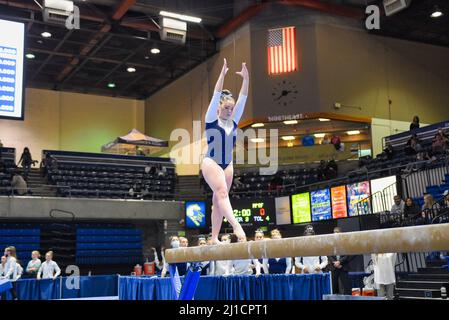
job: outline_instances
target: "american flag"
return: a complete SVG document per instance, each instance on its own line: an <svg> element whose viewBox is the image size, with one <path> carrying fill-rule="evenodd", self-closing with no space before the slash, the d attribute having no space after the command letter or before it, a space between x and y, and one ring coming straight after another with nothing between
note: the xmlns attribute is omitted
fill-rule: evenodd
<svg viewBox="0 0 449 320"><path fill-rule="evenodd" d="M268 50L268 71L269 75L290 72L298 70L297 48L296 41L296 27L286 27L282 28L268 30L267 48Z"/></svg>

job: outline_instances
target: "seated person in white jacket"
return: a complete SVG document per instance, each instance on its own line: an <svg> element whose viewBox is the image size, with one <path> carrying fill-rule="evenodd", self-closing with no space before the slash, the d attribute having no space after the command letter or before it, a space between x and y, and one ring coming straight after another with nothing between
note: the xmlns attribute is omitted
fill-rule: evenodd
<svg viewBox="0 0 449 320"><path fill-rule="evenodd" d="M328 260L327 256L310 256L308 257L295 257L295 266L300 269L304 273L321 273L323 269L325 269L328 264ZM311 236L315 235L315 233L312 226L308 226L304 232L304 236Z"/></svg>
<svg viewBox="0 0 449 320"><path fill-rule="evenodd" d="M232 263L232 274L237 275L252 275L253 273L253 268L255 268L256 272L256 276L259 276L261 273L261 269L262 265L260 263L257 259L242 259L240 260L233 260ZM248 238L244 237L240 237L237 241L240 242L246 242Z"/></svg>
<svg viewBox="0 0 449 320"><path fill-rule="evenodd" d="M232 260L220 260L216 261L212 261L210 268L211 275L222 276L226 276L231 274L232 266ZM225 244L230 243L231 243L231 238L229 234L223 234L221 238L221 242Z"/></svg>
<svg viewBox="0 0 449 320"><path fill-rule="evenodd" d="M53 251L48 251L45 256L45 260L41 265L38 272L37 277L37 279L51 279L55 280L61 273L61 271L59 267L56 262L52 260L53 258Z"/></svg>

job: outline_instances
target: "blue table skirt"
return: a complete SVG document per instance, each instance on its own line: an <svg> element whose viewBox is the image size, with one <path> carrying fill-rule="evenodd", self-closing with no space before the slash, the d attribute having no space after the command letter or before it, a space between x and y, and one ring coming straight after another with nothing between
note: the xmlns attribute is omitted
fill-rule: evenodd
<svg viewBox="0 0 449 320"><path fill-rule="evenodd" d="M324 274L288 275L263 275L258 277L252 276L229 276L225 277L221 276L205 276L200 279L194 298L196 300L321 300L324 294L331 294L330 279L330 274ZM170 278L142 277L119 277L119 296L120 300L171 300L172 291Z"/></svg>
<svg viewBox="0 0 449 320"><path fill-rule="evenodd" d="M40 280L32 279L21 279L17 281L17 294L19 300L45 300L56 299L79 298L91 297L112 296L117 296L117 286L118 278L116 274L111 276L83 276L79 277L79 289L72 289L73 281L67 281L67 277L59 278L57 280L45 279ZM10 292L6 293L8 299L12 298ZM62 284L62 291L61 288L61 282Z"/></svg>

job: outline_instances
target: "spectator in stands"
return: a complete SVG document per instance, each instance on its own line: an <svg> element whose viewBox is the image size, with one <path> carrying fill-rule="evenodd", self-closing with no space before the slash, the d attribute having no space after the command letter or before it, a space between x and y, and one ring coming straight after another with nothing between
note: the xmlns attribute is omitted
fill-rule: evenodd
<svg viewBox="0 0 449 320"><path fill-rule="evenodd" d="M382 253L380 254L372 254L372 258L374 270L374 278L375 286L377 290L377 295L380 297L386 297L386 299L391 300L394 298L394 288L396 280L395 273L396 253Z"/></svg>
<svg viewBox="0 0 449 320"><path fill-rule="evenodd" d="M181 247L188 247L188 242L187 238L183 237L172 236L171 238L170 236L170 242L172 249L175 249ZM185 275L190 265L190 263L189 263L183 262L185 263L177 263L176 265L178 272L179 276L181 276ZM162 274L160 275L164 277L168 269L167 269L162 271L163 275ZM168 264L167 267L168 268Z"/></svg>
<svg viewBox="0 0 449 320"><path fill-rule="evenodd" d="M232 266L231 273L235 275L252 275L253 273L253 267L256 271L255 275L258 276L261 274L261 266L257 259L241 259L239 260L233 260L232 262ZM248 238L244 237L238 238L237 242L246 242Z"/></svg>
<svg viewBox="0 0 449 320"><path fill-rule="evenodd" d="M135 146L135 154L138 156L146 156L146 155L141 147L137 146Z"/></svg>
<svg viewBox="0 0 449 320"><path fill-rule="evenodd" d="M449 207L449 190L445 190L443 194L444 198L444 205L443 205L445 209L448 209Z"/></svg>
<svg viewBox="0 0 449 320"><path fill-rule="evenodd" d="M327 256L309 256L307 257L295 257L295 266L300 269L302 273L322 273L328 264L328 260ZM312 226L308 226L304 232L304 236L311 236L316 235Z"/></svg>
<svg viewBox="0 0 449 320"><path fill-rule="evenodd" d="M1 140L0 141L0 148L3 148L3 144Z"/></svg>
<svg viewBox="0 0 449 320"><path fill-rule="evenodd" d="M218 276L226 276L231 274L231 272L233 261L231 260L217 260L212 263L211 268L211 274ZM223 234L221 238L221 242L222 244L226 244L231 243L231 238L229 234Z"/></svg>
<svg viewBox="0 0 449 320"><path fill-rule="evenodd" d="M28 264L26 268L26 272L31 276L36 277L41 265L40 255L39 251L33 251L31 255L32 259L28 262Z"/></svg>
<svg viewBox="0 0 449 320"><path fill-rule="evenodd" d="M281 258L275 258L263 259L264 270L268 270L268 274L290 274L292 269L292 261L291 257L285 257ZM271 239L280 239L283 237L278 229L273 229L271 232Z"/></svg>
<svg viewBox="0 0 449 320"><path fill-rule="evenodd" d="M27 178L32 165L34 165L37 161L32 159L32 157L30 151L28 147L25 147L22 154L20 159L18 163L18 167L21 163L22 164L23 170L23 175L26 180Z"/></svg>
<svg viewBox="0 0 449 320"><path fill-rule="evenodd" d="M11 184L14 194L21 195L26 195L28 192L27 183L24 178L20 175L17 169L16 169L12 177Z"/></svg>
<svg viewBox="0 0 449 320"><path fill-rule="evenodd" d="M167 171L165 166L163 166L160 164L158 164L156 171L157 176L160 177L164 176L165 175Z"/></svg>
<svg viewBox="0 0 449 320"><path fill-rule="evenodd" d="M136 189L136 185L135 184L129 189L128 194L130 198L134 198L136 194L135 191L136 193L135 187Z"/></svg>
<svg viewBox="0 0 449 320"><path fill-rule="evenodd" d="M322 140L321 143L322 145L326 145L331 144L331 142L328 135L325 135Z"/></svg>
<svg viewBox="0 0 449 320"><path fill-rule="evenodd" d="M352 295L352 288L351 281L349 278L349 264L353 257L348 255L337 255L328 257L329 265L332 275L332 288L334 294ZM335 227L333 231L336 233L341 233L342 231L340 227Z"/></svg>
<svg viewBox="0 0 449 320"><path fill-rule="evenodd" d="M187 247L189 246L189 242L187 238L183 237L179 237L180 245L180 247Z"/></svg>
<svg viewBox="0 0 449 320"><path fill-rule="evenodd" d="M417 135L415 134L413 134L406 144L405 149L406 154L410 155L414 155L421 151L422 148L421 145L420 141Z"/></svg>
<svg viewBox="0 0 449 320"><path fill-rule="evenodd" d="M434 217L438 215L439 210L441 209L440 205L436 202L431 194L426 194L424 197L424 203L422 207L422 211L421 216L422 214L422 220L419 221L422 223L427 223L431 221Z"/></svg>
<svg viewBox="0 0 449 320"><path fill-rule="evenodd" d="M4 255L6 258L6 262L4 266L4 270L1 279L9 279L12 284L12 288L9 290L12 295L14 300L17 300L16 285L16 280L21 276L20 270L21 268L16 255L16 248L12 246L5 248ZM6 292L2 295L2 299L6 299Z"/></svg>
<svg viewBox="0 0 449 320"><path fill-rule="evenodd" d="M335 149L338 151L343 151L344 146L343 145L341 141L341 139L338 135L334 134L333 133L331 140L331 144L334 145Z"/></svg>
<svg viewBox="0 0 449 320"><path fill-rule="evenodd" d="M212 236L210 235L209 234L206 241L207 243L207 245L213 245Z"/></svg>
<svg viewBox="0 0 449 320"><path fill-rule="evenodd" d="M54 170L56 165L56 159L55 159L48 153L46 153L40 164L40 168L43 177L47 176L49 170Z"/></svg>
<svg viewBox="0 0 449 320"><path fill-rule="evenodd" d="M6 270L6 267L7 257L3 255L2 257L1 255L0 271L0 279L3 276Z"/></svg>
<svg viewBox="0 0 449 320"><path fill-rule="evenodd" d="M333 159L331 159L327 164L326 170L327 172L327 178L330 179L336 178L338 174L338 166L335 160Z"/></svg>
<svg viewBox="0 0 449 320"><path fill-rule="evenodd" d="M414 116L411 124L410 125L410 131L412 131L420 128L420 120L418 116Z"/></svg>
<svg viewBox="0 0 449 320"><path fill-rule="evenodd" d="M38 280L43 279L51 279L55 280L61 274L61 270L56 262L52 260L53 258L53 251L48 251L45 256L45 260L41 265L37 274L37 278Z"/></svg>
<svg viewBox="0 0 449 320"><path fill-rule="evenodd" d="M315 141L314 136L310 134L310 130L308 129L306 130L306 134L302 139L302 146L311 146L315 145Z"/></svg>
<svg viewBox="0 0 449 320"><path fill-rule="evenodd" d="M388 160L389 160L393 159L395 152L393 147L389 142L383 151L383 155L382 156Z"/></svg>
<svg viewBox="0 0 449 320"><path fill-rule="evenodd" d="M421 213L421 211L419 207L414 201L411 197L407 198L405 202L404 213L404 218L409 219L415 219L419 217Z"/></svg>
<svg viewBox="0 0 449 320"><path fill-rule="evenodd" d="M449 136L441 129L439 129L437 133L435 135L432 142L432 153L434 154L438 154L442 153L446 150L449 149Z"/></svg>
<svg viewBox="0 0 449 320"><path fill-rule="evenodd" d="M327 177L327 164L325 160L321 160L319 165L317 169L318 171L318 178L321 179L326 179Z"/></svg>
<svg viewBox="0 0 449 320"><path fill-rule="evenodd" d="M165 267L166 263L165 258L165 248L163 247L161 247L161 256L162 260L159 260L159 259L156 248L152 247L150 249L153 253L155 266L156 268L156 273L159 274L163 269L168 270L168 267ZM165 274L164 275L165 277Z"/></svg>
<svg viewBox="0 0 449 320"><path fill-rule="evenodd" d="M401 198L399 195L395 195L394 198L394 203L391 208L390 212L393 214L396 214L402 216L403 212L404 214L405 203Z"/></svg>
<svg viewBox="0 0 449 320"><path fill-rule="evenodd" d="M255 232L254 241L266 241L264 233L261 229L257 229ZM268 269L267 269L265 264L263 264L263 259L258 259L256 264L254 265L257 267L257 262L261 267L262 265L262 272L260 272L264 274L268 273ZM256 270L255 269L257 275L257 269Z"/></svg>
<svg viewBox="0 0 449 320"><path fill-rule="evenodd" d="M211 261L203 261L200 263L201 269L201 275L209 275L210 271L209 272L211 265ZM205 237L204 236L200 236L198 239L198 241L197 245L200 246L207 246L207 242Z"/></svg>

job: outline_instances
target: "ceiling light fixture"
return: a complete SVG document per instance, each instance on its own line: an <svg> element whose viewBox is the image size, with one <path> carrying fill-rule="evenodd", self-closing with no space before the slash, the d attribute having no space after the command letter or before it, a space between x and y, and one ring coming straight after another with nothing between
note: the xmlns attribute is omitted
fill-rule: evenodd
<svg viewBox="0 0 449 320"><path fill-rule="evenodd" d="M443 16L443 12L440 10L438 6L435 6L430 16L433 18L437 18Z"/></svg>
<svg viewBox="0 0 449 320"><path fill-rule="evenodd" d="M185 21L197 23L199 23L203 20L200 18L191 16L175 13L164 11L160 11L159 15L160 14L162 16L169 17Z"/></svg>
<svg viewBox="0 0 449 320"><path fill-rule="evenodd" d="M282 136L281 139L285 141L290 141L295 139L295 137L293 136Z"/></svg>
<svg viewBox="0 0 449 320"><path fill-rule="evenodd" d="M264 127L264 123L255 123L250 126L253 128L255 128Z"/></svg>
<svg viewBox="0 0 449 320"><path fill-rule="evenodd" d="M132 67L128 67L127 70L127 72L132 73L136 72L136 68Z"/></svg>
<svg viewBox="0 0 449 320"><path fill-rule="evenodd" d="M313 135L315 136L313 137L319 138L323 138L327 135L324 133L317 133Z"/></svg>
<svg viewBox="0 0 449 320"><path fill-rule="evenodd" d="M296 124L299 122L296 120L287 120L282 122L286 125L291 125Z"/></svg>
<svg viewBox="0 0 449 320"><path fill-rule="evenodd" d="M107 87L108 85L108 88L115 88L116 86L116 84L112 82L108 83Z"/></svg>
<svg viewBox="0 0 449 320"><path fill-rule="evenodd" d="M350 135L356 135L360 134L360 131L358 130L354 130L350 131L347 131L347 134Z"/></svg>
<svg viewBox="0 0 449 320"><path fill-rule="evenodd" d="M266 139L260 138L252 138L250 141L254 143L263 143L265 140Z"/></svg>
<svg viewBox="0 0 449 320"><path fill-rule="evenodd" d="M319 118L318 120L321 122L327 122L332 120L325 118L324 118Z"/></svg>
<svg viewBox="0 0 449 320"><path fill-rule="evenodd" d="M46 31L45 31L41 33L41 36L45 38L49 38L53 36L52 35L50 32Z"/></svg>
<svg viewBox="0 0 449 320"><path fill-rule="evenodd" d="M35 57L35 55L31 53L28 53L25 55L27 59L34 59Z"/></svg>

